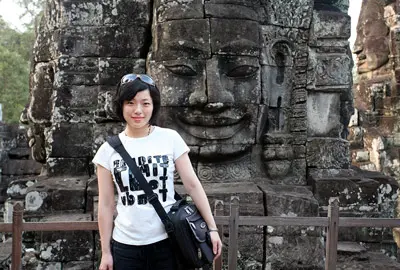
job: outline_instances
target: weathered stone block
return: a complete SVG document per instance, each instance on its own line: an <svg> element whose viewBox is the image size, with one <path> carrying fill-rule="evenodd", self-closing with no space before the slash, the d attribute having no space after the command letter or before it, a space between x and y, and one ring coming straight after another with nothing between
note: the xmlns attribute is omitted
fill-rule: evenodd
<svg viewBox="0 0 400 270"><path fill-rule="evenodd" d="M292 99L291 97L292 104L301 103L306 102L307 100L307 90L304 88L296 88L298 89L294 89L292 93Z"/></svg>
<svg viewBox="0 0 400 270"><path fill-rule="evenodd" d="M261 3L264 7L264 12L265 12L263 24L270 24L296 28L309 28L312 15L313 5L313 1L309 0L305 0L289 2L284 0L261 0Z"/></svg>
<svg viewBox="0 0 400 270"><path fill-rule="evenodd" d="M298 131L294 132L291 132L291 133L293 136L293 144L296 145L305 145L307 140L307 135L306 131Z"/></svg>
<svg viewBox="0 0 400 270"><path fill-rule="evenodd" d="M262 269L264 253L263 251L264 235L260 232L239 232L238 239L238 259L237 270L251 269L252 270L260 270ZM224 236L223 243L224 248L222 253L223 261L223 265L228 265L228 260L229 238Z"/></svg>
<svg viewBox="0 0 400 270"><path fill-rule="evenodd" d="M308 72L309 77L308 80L308 88L318 90L320 87L322 91L326 91L327 86L334 88L333 86L344 86L350 85L351 81L351 70L352 60L349 55L345 53L341 54L336 53L328 54L312 53L310 52L309 56L311 59L309 60L311 66L312 72ZM335 91L344 91L340 88Z"/></svg>
<svg viewBox="0 0 400 270"><path fill-rule="evenodd" d="M77 158L81 158L91 156L91 149L92 131L92 127L86 123L61 123L55 127L53 127L49 134L47 140L48 140L49 148L47 151L49 157Z"/></svg>
<svg viewBox="0 0 400 270"><path fill-rule="evenodd" d="M28 177L28 178L13 180L8 186L7 190L7 194L10 198L15 199L24 199L25 196L27 192L27 188L35 184L38 178L34 177Z"/></svg>
<svg viewBox="0 0 400 270"><path fill-rule="evenodd" d="M107 122L109 123L104 123L97 125L96 126L93 131L93 135L92 142L93 143L92 148L92 156L94 156L101 144L105 142L107 137L110 136L118 134L124 129L124 124L120 122Z"/></svg>
<svg viewBox="0 0 400 270"><path fill-rule="evenodd" d="M260 40L260 30L257 22L246 20L238 20L210 19L212 35L211 36L211 51L213 54L236 55L246 55L258 57L261 53Z"/></svg>
<svg viewBox="0 0 400 270"><path fill-rule="evenodd" d="M41 25L43 30L38 32L36 36L36 39L32 50L33 60L37 63L44 62L48 62L53 59L57 55L59 55L59 53L54 51L56 50L56 49L54 37L54 32L51 31L47 28L43 26L44 24L44 20L46 19L42 19Z"/></svg>
<svg viewBox="0 0 400 270"><path fill-rule="evenodd" d="M146 0L131 0L109 1L102 1L103 9L103 20L104 24L109 25L132 26L138 25L141 26L149 26L151 23L151 12L152 8L150 2Z"/></svg>
<svg viewBox="0 0 400 270"><path fill-rule="evenodd" d="M8 151L8 157L11 159L28 159L30 155L30 148L26 147L23 148L21 147L17 148L10 149L10 151Z"/></svg>
<svg viewBox="0 0 400 270"><path fill-rule="evenodd" d="M203 2L205 2L201 0L187 1L183 2L179 2L175 0L156 0L154 4L156 8L155 10L156 14L157 22L163 22L171 20L194 19L204 19L204 9Z"/></svg>
<svg viewBox="0 0 400 270"><path fill-rule="evenodd" d="M63 262L82 261L88 261L92 259L94 254L94 241L93 232L89 231L61 231L56 234L52 232L46 232L36 233L35 240L40 259L46 262L59 261ZM40 218L39 218L38 222L66 222L87 221L91 221L91 214L54 214Z"/></svg>
<svg viewBox="0 0 400 270"><path fill-rule="evenodd" d="M77 2L75 1L64 1L60 2L61 6L59 8L60 13L59 15L60 17L59 26L67 26L71 25L78 26L84 26L88 25L95 26L101 25L103 22L103 5L97 1L91 0Z"/></svg>
<svg viewBox="0 0 400 270"><path fill-rule="evenodd" d="M229 207L231 199L231 196L239 196L239 211L240 215L247 216L264 216L263 198L263 194L254 183L248 182L237 182L235 183L204 183L203 186L208 197L211 206L213 207L217 200L224 202L224 215L229 215Z"/></svg>
<svg viewBox="0 0 400 270"><path fill-rule="evenodd" d="M154 48L153 46L154 60L158 61L163 60L194 58L195 59L207 59L211 57L210 38L210 28L209 21L204 19L196 19L194 20L177 20L158 24L157 26L155 38L156 40ZM193 33L198 33L197 35L193 35Z"/></svg>
<svg viewBox="0 0 400 270"><path fill-rule="evenodd" d="M380 216L393 216L393 204L397 197L398 185L392 178L373 172L362 171L358 169L357 171L351 170L341 170L311 169L309 175L309 181L313 186L314 193L321 206L328 206L330 197L339 197L339 204L344 211L356 211L360 213L365 213L381 211Z"/></svg>
<svg viewBox="0 0 400 270"><path fill-rule="evenodd" d="M307 103L296 103L298 104L291 105L291 109L292 117L295 118L302 118L307 117Z"/></svg>
<svg viewBox="0 0 400 270"><path fill-rule="evenodd" d="M104 28L101 34L98 39L99 52L102 57L110 57L133 58L146 58L146 54L148 50L148 42L151 38L151 32L149 27L145 27L138 25L130 25L123 27L119 26L112 26ZM127 20L127 21L131 21L131 18Z"/></svg>
<svg viewBox="0 0 400 270"><path fill-rule="evenodd" d="M104 29L103 27L97 26L96 27L87 25L89 26L82 26L74 27L70 26L63 28L55 30L52 34L52 40L54 40L53 46L55 46L54 51L52 54L53 59L60 55L67 55L71 56L80 57L100 56L99 51L99 38L103 35Z"/></svg>
<svg viewBox="0 0 400 270"><path fill-rule="evenodd" d="M61 176L66 175L70 176L89 175L93 172L93 164L92 164L89 156L83 158L48 158L46 164L43 165L43 170L47 176Z"/></svg>
<svg viewBox="0 0 400 270"><path fill-rule="evenodd" d="M311 24L310 39L310 46L322 46L318 42L319 39L327 39L331 41L334 40L343 40L343 45L348 45L344 42L347 41L350 36L351 20L350 16L345 13L325 10L314 10L313 15L313 20Z"/></svg>
<svg viewBox="0 0 400 270"><path fill-rule="evenodd" d="M42 179L28 188L25 198L25 208L27 211L44 212L60 211L75 210L79 210L83 211L85 208L85 200L87 179L85 177L75 178L67 178L64 177L60 178L52 178Z"/></svg>
<svg viewBox="0 0 400 270"><path fill-rule="evenodd" d="M52 118L53 122L72 122L77 123L82 122L87 124L93 121L93 115L96 108L97 102L98 91L99 91L97 86L83 86L74 85L72 86L65 86L57 89L57 94L54 100L54 104L57 109L54 110Z"/></svg>
<svg viewBox="0 0 400 270"><path fill-rule="evenodd" d="M283 237L281 236L266 236L266 269L283 270L312 269L316 269L320 270L324 269L324 245L322 237L298 236Z"/></svg>
<svg viewBox="0 0 400 270"><path fill-rule="evenodd" d="M137 74L145 73L145 59L133 59L125 58L127 59L119 58L99 58L99 66L98 83L101 85L105 85L116 86L119 82L122 76L128 73L139 73Z"/></svg>
<svg viewBox="0 0 400 270"><path fill-rule="evenodd" d="M60 72L74 72L78 74L83 73L89 73L96 74L99 70L99 66L101 66L99 62L99 58L87 57L64 56L62 56L55 60L57 64L57 70ZM63 86L65 85L61 85L59 86Z"/></svg>
<svg viewBox="0 0 400 270"><path fill-rule="evenodd" d="M40 174L42 168L42 164L34 160L27 160L23 159L25 160L8 160L4 162L1 166L3 176L4 175L36 175Z"/></svg>
<svg viewBox="0 0 400 270"><path fill-rule="evenodd" d="M296 118L290 118L289 121L289 130L292 132L305 132L307 129L307 125L308 119L305 117L300 117Z"/></svg>
<svg viewBox="0 0 400 270"><path fill-rule="evenodd" d="M214 4L216 3L208 3L206 2L204 6L205 12L205 16L213 18L236 19L248 20L259 21L259 10L260 6L256 5L252 6L251 5L247 6L239 4L237 5L229 3L230 5L222 3Z"/></svg>
<svg viewBox="0 0 400 270"><path fill-rule="evenodd" d="M307 146L307 163L308 167L339 169L341 168L345 169L349 167L350 163L348 154L349 152L349 142L345 140L341 139L325 138L311 138L307 140L306 148Z"/></svg>
<svg viewBox="0 0 400 270"><path fill-rule="evenodd" d="M342 128L340 121L340 95L336 93L318 93L309 93L307 103L307 124L308 122L307 131L308 135L317 137L321 136L338 138Z"/></svg>
<svg viewBox="0 0 400 270"><path fill-rule="evenodd" d="M53 89L52 88L54 81L55 72L54 67L54 63L37 63L34 67L34 74L30 78L31 91L31 95L36 97L33 99L31 99L29 103L28 114L32 121L40 123L46 122L44 123L50 122L51 115L52 109L52 104L50 100L53 93Z"/></svg>
<svg viewBox="0 0 400 270"><path fill-rule="evenodd" d="M95 113L95 119L96 123L102 123L112 121L120 121L118 116L116 113L116 109L114 104L115 90L114 91L100 92L97 97L97 107Z"/></svg>
<svg viewBox="0 0 400 270"><path fill-rule="evenodd" d="M93 261L75 261L71 262L63 263L63 268L61 269L68 270L82 270L97 269L94 267L95 265Z"/></svg>
<svg viewBox="0 0 400 270"><path fill-rule="evenodd" d="M236 182L239 180L246 181L241 179L251 179L251 172L252 164L251 160L249 156L246 156L241 159L236 161L232 161L228 160L224 162L205 163L199 161L197 167L197 174L199 178L202 182L212 182L217 183ZM247 147L244 145L239 145L244 149ZM218 153L218 151L214 152L210 151L210 153ZM207 147L206 146L207 150L213 150ZM222 153L227 153L223 149ZM221 147L215 146L216 149ZM199 151L203 151L202 147ZM248 184L243 183L244 186Z"/></svg>
<svg viewBox="0 0 400 270"><path fill-rule="evenodd" d="M294 217L315 217L319 216L318 202L314 197L312 192L309 187L282 185L259 184L260 189L264 192L265 198L265 207L267 216ZM321 228L309 227L308 228L295 226L286 227L282 226L278 227L268 226L267 231L269 236L287 236L292 235L303 236L307 235L312 236L321 236Z"/></svg>
<svg viewBox="0 0 400 270"><path fill-rule="evenodd" d="M262 193L255 184L250 182L244 183L236 182L238 183L227 183L213 184L205 183L204 188L208 197L212 209L217 201L222 201L224 210L224 215L229 215L231 196L235 196L239 197L239 212L241 216L264 216L263 197ZM261 265L263 260L262 248L264 240L263 237L263 228L252 226L241 226L239 232L239 240L238 238L239 248L238 252L240 255L240 264L251 265ZM251 269L262 269L257 267ZM228 242L228 237L224 239ZM240 268L244 270L249 268ZM227 258L226 253L224 258ZM229 244L225 242L224 245ZM224 228L226 231L228 228Z"/></svg>

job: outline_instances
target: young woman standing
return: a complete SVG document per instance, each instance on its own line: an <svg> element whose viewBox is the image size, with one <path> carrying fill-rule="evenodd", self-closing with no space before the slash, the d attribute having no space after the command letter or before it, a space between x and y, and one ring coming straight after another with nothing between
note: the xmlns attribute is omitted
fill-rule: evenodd
<svg viewBox="0 0 400 270"><path fill-rule="evenodd" d="M117 152L106 142L98 150L93 160L96 165L97 170L99 194L98 217L102 254L99 270L172 270L177 269L174 253L163 225L153 206L148 202L146 196L126 164ZM144 176L158 196L159 200L167 213L175 201L174 196L174 170L178 172L186 190L193 200L208 225L214 253L216 257L220 256L222 244L211 211L205 192L193 169L188 154L189 148L178 133L173 130L159 127L155 125L160 108L160 93L152 79L148 75L128 74L123 76L117 88L115 103L118 116L126 123L125 130L118 135L127 151L141 169ZM113 218L115 206L114 197L114 183L118 193L117 214L115 222Z"/></svg>

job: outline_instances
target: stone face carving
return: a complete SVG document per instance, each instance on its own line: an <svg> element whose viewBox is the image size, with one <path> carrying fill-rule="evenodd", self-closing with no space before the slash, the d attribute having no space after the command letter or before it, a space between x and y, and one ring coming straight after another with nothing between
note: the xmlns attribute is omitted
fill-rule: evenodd
<svg viewBox="0 0 400 270"><path fill-rule="evenodd" d="M353 51L357 56L357 70L359 74L376 70L384 65L388 63L390 51L389 48L389 33L390 29L385 18L385 6L388 1L380 0L374 0L370 1L364 1L357 26L357 37L354 46Z"/></svg>
<svg viewBox="0 0 400 270"><path fill-rule="evenodd" d="M152 50L148 58L149 72L156 80L162 92L162 123L179 131L185 140L192 148L192 158L198 160L197 170L200 178L205 181L225 181L229 179L247 179L253 175L256 169L252 169L251 156L253 148L261 134L259 128L266 113L265 106L262 102L261 85L261 67L260 63L261 43L260 28L257 11L258 3L251 4L243 1L233 4L222 1L208 1L204 3L205 14L192 14L193 10L184 4L179 6L179 19L163 12L175 1L157 1L155 7ZM201 1L195 1L189 5L201 5Z"/></svg>
<svg viewBox="0 0 400 270"><path fill-rule="evenodd" d="M397 137L398 130L397 125L398 114L395 109L398 84L397 71L398 42L396 38L398 26L397 18L398 12L395 1L374 0L363 2L357 29L357 38L353 50L357 57L357 66L358 79L354 85L355 105L358 111L354 118L358 119L351 124L351 129L349 138L351 145L353 162L362 168L373 170L382 171L389 175L398 176L400 171L396 161L399 156L396 149L398 148Z"/></svg>

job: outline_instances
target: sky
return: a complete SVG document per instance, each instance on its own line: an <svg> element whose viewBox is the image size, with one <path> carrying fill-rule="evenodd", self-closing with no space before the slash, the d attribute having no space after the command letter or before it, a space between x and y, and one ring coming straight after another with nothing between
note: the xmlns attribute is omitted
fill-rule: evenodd
<svg viewBox="0 0 400 270"><path fill-rule="evenodd" d="M23 10L20 6L15 3L17 1L13 0L0 0L0 14L6 22L14 28L19 30L22 31L24 30L23 23L27 23L28 21L29 20L22 21L18 18L22 15L23 11Z"/></svg>
<svg viewBox="0 0 400 270"><path fill-rule="evenodd" d="M19 18L23 11L23 9L18 6L15 2L15 0L0 0L0 14L6 22L7 22L15 28L23 32L23 28L21 20ZM350 0L349 14L351 17L351 29L352 31L350 39L349 38L351 49L355 39L356 33L355 31L358 20L359 11L361 6L362 0Z"/></svg>

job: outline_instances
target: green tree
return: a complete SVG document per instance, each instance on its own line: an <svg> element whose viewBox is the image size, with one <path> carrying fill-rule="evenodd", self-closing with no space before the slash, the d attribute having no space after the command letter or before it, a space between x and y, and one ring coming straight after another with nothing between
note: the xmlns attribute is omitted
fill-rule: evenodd
<svg viewBox="0 0 400 270"><path fill-rule="evenodd" d="M22 110L23 110L28 100L29 94L28 80L29 76L29 65L25 59L21 55L14 51L10 51L7 47L0 46L0 101L3 105L3 121L9 123L17 123Z"/></svg>
<svg viewBox="0 0 400 270"><path fill-rule="evenodd" d="M21 32L12 28L0 17L0 101L3 105L3 121L9 123L17 123L22 110L28 101L29 95L29 70L33 44L35 39L35 30L43 10L44 0L17 0L17 3L24 8L24 12L19 18L28 18L29 23L25 24L25 30Z"/></svg>
<svg viewBox="0 0 400 270"><path fill-rule="evenodd" d="M29 95L29 65L30 57L34 40L34 34L32 29L29 29L22 33L9 27L7 23L0 17L0 101L3 105L3 121L9 123L17 123L21 112L28 101Z"/></svg>

